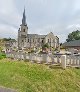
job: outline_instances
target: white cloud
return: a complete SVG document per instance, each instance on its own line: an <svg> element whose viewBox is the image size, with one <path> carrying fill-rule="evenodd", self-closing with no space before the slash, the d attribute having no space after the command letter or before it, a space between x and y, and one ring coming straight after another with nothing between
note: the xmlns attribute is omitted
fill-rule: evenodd
<svg viewBox="0 0 80 92"><path fill-rule="evenodd" d="M22 15L24 4L26 8L27 22L29 29L29 33L47 34L51 31L52 31L54 35L56 35L60 37L60 42L64 42L66 40L67 36L70 32L77 30L75 29L80 29L80 4L79 6L80 0L0 0L0 37L6 37L7 34L7 38L9 36L14 37L12 36L16 37L17 36L17 32L18 28L21 23L21 21Z"/></svg>
<svg viewBox="0 0 80 92"><path fill-rule="evenodd" d="M16 28L12 27L8 25L1 24L0 27L0 38L6 38L4 37L8 38L10 37L13 38L17 38L17 33Z"/></svg>
<svg viewBox="0 0 80 92"><path fill-rule="evenodd" d="M80 28L80 24L74 24L70 25L66 28L68 29L75 28L75 29L78 28L76 29Z"/></svg>
<svg viewBox="0 0 80 92"><path fill-rule="evenodd" d="M15 5L14 0L1 0L0 3L0 38L5 37L9 38L7 37L17 38L17 28L18 28L21 17L18 13L17 9Z"/></svg>

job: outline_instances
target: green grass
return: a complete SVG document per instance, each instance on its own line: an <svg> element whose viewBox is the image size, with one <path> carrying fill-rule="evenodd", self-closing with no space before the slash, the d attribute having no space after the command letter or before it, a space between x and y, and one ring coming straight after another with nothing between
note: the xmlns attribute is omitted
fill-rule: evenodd
<svg viewBox="0 0 80 92"><path fill-rule="evenodd" d="M0 52L0 59L6 58L6 54Z"/></svg>
<svg viewBox="0 0 80 92"><path fill-rule="evenodd" d="M2 48L0 45L0 50L1 52Z"/></svg>
<svg viewBox="0 0 80 92"><path fill-rule="evenodd" d="M0 86L2 86L15 89L16 90L18 90L18 92L80 92L80 69L71 68L65 69L67 70L59 69L50 69L49 66L36 64L32 64L28 62L17 62L6 59L2 60L0 60Z"/></svg>

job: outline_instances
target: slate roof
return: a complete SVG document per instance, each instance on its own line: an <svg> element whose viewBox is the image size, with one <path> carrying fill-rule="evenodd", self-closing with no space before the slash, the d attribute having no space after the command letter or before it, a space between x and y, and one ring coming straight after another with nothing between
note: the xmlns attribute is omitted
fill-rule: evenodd
<svg viewBox="0 0 80 92"><path fill-rule="evenodd" d="M27 37L30 38L45 38L46 35L42 35L34 34L27 34Z"/></svg>
<svg viewBox="0 0 80 92"><path fill-rule="evenodd" d="M47 36L45 35L38 35L38 38L45 38Z"/></svg>
<svg viewBox="0 0 80 92"><path fill-rule="evenodd" d="M75 46L73 47L78 46L80 46L80 40L74 40L76 41L72 41L63 43L62 47L63 45L64 47L67 46L65 47L71 46Z"/></svg>

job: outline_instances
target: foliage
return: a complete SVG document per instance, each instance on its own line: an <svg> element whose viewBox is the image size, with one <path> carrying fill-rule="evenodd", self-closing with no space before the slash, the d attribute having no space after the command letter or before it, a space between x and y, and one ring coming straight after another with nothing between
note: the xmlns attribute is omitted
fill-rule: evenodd
<svg viewBox="0 0 80 92"><path fill-rule="evenodd" d="M3 38L3 41L10 41L12 39L10 38Z"/></svg>
<svg viewBox="0 0 80 92"><path fill-rule="evenodd" d="M48 43L47 43L42 46L43 50L45 48L49 48L49 47Z"/></svg>
<svg viewBox="0 0 80 92"><path fill-rule="evenodd" d="M9 38L3 38L3 41L8 41L12 40L15 41L15 39Z"/></svg>
<svg viewBox="0 0 80 92"><path fill-rule="evenodd" d="M2 47L0 45L0 53L2 51Z"/></svg>
<svg viewBox="0 0 80 92"><path fill-rule="evenodd" d="M66 39L67 42L71 41L78 40L80 39L80 31L76 30L78 31L72 31L74 32L70 33L69 32L68 39Z"/></svg>
<svg viewBox="0 0 80 92"><path fill-rule="evenodd" d="M6 55L5 54L0 52L0 59L6 58Z"/></svg>
<svg viewBox="0 0 80 92"><path fill-rule="evenodd" d="M10 63L10 60L4 59L6 60L0 60L0 85L5 87L12 88L18 90L18 92L80 92L80 69L71 68L64 70L59 68L53 69L49 68L49 66L36 64L33 64L29 62L12 62L12 59Z"/></svg>

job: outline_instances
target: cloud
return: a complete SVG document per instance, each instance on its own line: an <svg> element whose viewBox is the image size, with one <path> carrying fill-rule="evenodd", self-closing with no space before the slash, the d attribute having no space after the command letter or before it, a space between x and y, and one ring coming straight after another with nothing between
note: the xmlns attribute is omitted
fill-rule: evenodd
<svg viewBox="0 0 80 92"><path fill-rule="evenodd" d="M35 29L37 28L33 29L34 28L30 29L29 28L29 33L33 33L34 34L35 33L43 35L47 35L48 33L53 32L54 35L59 37L60 41L61 42L65 42L66 39L69 32L66 34L66 31L64 34L65 28L66 27L63 28L62 26L58 25L46 25L46 26L39 28ZM34 30L34 31L33 32L33 30Z"/></svg>
<svg viewBox="0 0 80 92"><path fill-rule="evenodd" d="M72 24L74 25L70 25L66 28L68 29L75 28L80 28L80 24Z"/></svg>
<svg viewBox="0 0 80 92"><path fill-rule="evenodd" d="M16 28L12 27L11 27L8 25L1 24L0 27L0 38L10 38L8 37L12 38L16 38L17 40L17 33Z"/></svg>
<svg viewBox="0 0 80 92"><path fill-rule="evenodd" d="M80 0L1 0L0 5L0 37L9 37L7 36L15 37L16 39L17 35L17 31L19 27L19 26L21 23L22 15L24 6L25 4L26 10L27 22L29 29L28 33L29 32L30 33L47 34L52 31L54 35L55 35L59 36L60 40L60 42L64 42L66 40L67 36L70 32L77 30L75 29L80 29Z"/></svg>
<svg viewBox="0 0 80 92"><path fill-rule="evenodd" d="M14 0L2 0L0 3L0 38L4 37L3 38L5 37L9 38L9 37L13 38L17 38L17 32L19 24L21 17L18 12L14 2Z"/></svg>

